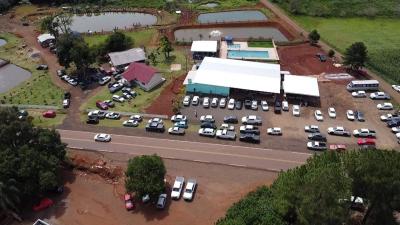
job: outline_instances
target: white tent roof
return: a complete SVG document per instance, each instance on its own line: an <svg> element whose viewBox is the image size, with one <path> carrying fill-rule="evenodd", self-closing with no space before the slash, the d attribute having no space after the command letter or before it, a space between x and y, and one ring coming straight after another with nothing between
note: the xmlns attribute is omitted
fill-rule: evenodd
<svg viewBox="0 0 400 225"><path fill-rule="evenodd" d="M189 81L190 79L193 84L193 81L197 74L197 70L193 70L189 71L183 83L185 85L189 84Z"/></svg>
<svg viewBox="0 0 400 225"><path fill-rule="evenodd" d="M194 41L192 42L191 51L194 52L217 52L217 41Z"/></svg>
<svg viewBox="0 0 400 225"><path fill-rule="evenodd" d="M240 89L274 93L280 93L280 64L275 64L254 62L238 60L216 58L210 57L205 57L195 75L191 78L193 83L205 84L210 85L234 88Z"/></svg>
<svg viewBox="0 0 400 225"><path fill-rule="evenodd" d="M53 35L49 34L41 34L43 35L39 35L37 38L40 43L44 42L51 39L55 39L55 37Z"/></svg>
<svg viewBox="0 0 400 225"><path fill-rule="evenodd" d="M285 91L285 93L302 95L318 97L320 96L317 78L305 76L291 75L285 75L284 81L283 84L283 88Z"/></svg>
<svg viewBox="0 0 400 225"><path fill-rule="evenodd" d="M142 61L146 59L144 50L140 48L133 48L128 50L119 52L113 52L108 54L113 65L116 66L122 65L129 64L133 62Z"/></svg>

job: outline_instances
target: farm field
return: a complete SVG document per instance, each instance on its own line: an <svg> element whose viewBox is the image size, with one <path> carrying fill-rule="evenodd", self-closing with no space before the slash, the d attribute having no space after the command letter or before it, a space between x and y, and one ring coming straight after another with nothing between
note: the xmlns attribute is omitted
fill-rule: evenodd
<svg viewBox="0 0 400 225"><path fill-rule="evenodd" d="M395 19L383 18L370 19L364 18L320 18L304 16L293 16L294 19L308 31L315 29L321 34L321 39L323 40L332 46L337 50L343 53L348 46L355 42L360 41L364 42L367 46L370 58L368 65L370 68L381 74L384 79L391 83L396 83L400 82L398 62L400 58L400 20Z"/></svg>
<svg viewBox="0 0 400 225"><path fill-rule="evenodd" d="M144 29L146 30L136 31L123 31L124 34L132 38L135 46L139 46L143 45L146 46L153 38L156 34L157 33L155 29ZM88 44L90 46L92 46L104 43L107 38L110 35L93 35L91 36L85 36L84 39Z"/></svg>

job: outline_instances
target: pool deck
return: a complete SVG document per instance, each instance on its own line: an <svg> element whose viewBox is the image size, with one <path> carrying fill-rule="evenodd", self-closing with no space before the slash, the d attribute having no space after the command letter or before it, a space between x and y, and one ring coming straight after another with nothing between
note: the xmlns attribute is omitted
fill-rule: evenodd
<svg viewBox="0 0 400 225"><path fill-rule="evenodd" d="M220 50L220 58L227 58L228 54L228 50L233 50L252 51L267 51L269 55L269 59L268 57L267 61L274 61L279 62L279 57L276 48L266 48L252 47L248 47L248 46L247 42L233 42L233 45L237 45L241 47L237 48L234 48L230 49L226 41L221 41ZM266 59L259 58L261 59L255 58L246 58L249 60L266 60Z"/></svg>

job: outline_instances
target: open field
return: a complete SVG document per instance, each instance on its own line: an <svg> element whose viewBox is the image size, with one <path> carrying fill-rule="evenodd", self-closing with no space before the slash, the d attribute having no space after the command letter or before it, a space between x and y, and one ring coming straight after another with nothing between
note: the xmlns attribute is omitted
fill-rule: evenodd
<svg viewBox="0 0 400 225"><path fill-rule="evenodd" d="M39 62L31 59L28 55L28 48L22 48L23 42L22 40L11 34L7 33L1 33L0 37L8 41L7 45L0 47L0 58L8 60L12 63L25 69L31 72L32 74L31 78L7 92L0 95L0 100L2 103L19 104L55 105L60 105L61 101L60 100L62 96L62 90L56 87L52 82L49 74L46 72L36 70L36 66Z"/></svg>
<svg viewBox="0 0 400 225"><path fill-rule="evenodd" d="M376 18L377 19L357 18L322 18L299 16L292 17L308 31L315 29L321 34L321 38L336 49L343 53L348 46L355 42L362 41L367 45L370 59L368 66L383 76L383 78L392 83L396 83L400 82L400 70L398 66L398 61L400 57L400 20L396 19Z"/></svg>
<svg viewBox="0 0 400 225"><path fill-rule="evenodd" d="M55 111L57 112L57 116L54 118L45 118L42 116L42 112L44 112L47 110L28 110L29 114L29 115L33 117L33 121L32 121L35 126L45 127L52 128L58 125L62 124L66 116L65 112L59 111Z"/></svg>
<svg viewBox="0 0 400 225"><path fill-rule="evenodd" d="M135 31L123 31L124 34L132 38L135 46L147 46L149 43L157 33L155 29L143 29L145 30ZM97 45L105 42L106 38L110 35L94 35L88 36L83 37L90 47L91 46Z"/></svg>

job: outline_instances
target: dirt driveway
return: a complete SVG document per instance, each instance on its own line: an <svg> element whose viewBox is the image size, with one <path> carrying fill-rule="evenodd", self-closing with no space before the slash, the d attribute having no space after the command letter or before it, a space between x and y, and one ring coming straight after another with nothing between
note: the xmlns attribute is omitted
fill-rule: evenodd
<svg viewBox="0 0 400 225"><path fill-rule="evenodd" d="M65 172L66 180L65 191L54 207L37 214L31 215L32 221L36 218L44 218L57 225L76 225L99 224L104 225L127 224L142 224L201 225L213 224L219 218L225 215L226 209L256 187L263 184L271 184L278 174L259 170L252 170L227 166L197 163L171 160L164 160L167 168L167 180L171 184L176 175L181 175L187 178L196 178L199 185L193 202L186 202L181 199L177 201L168 200L167 208L161 211L156 209L151 205L140 206L134 212L127 212L124 208L122 197L124 193L123 180L113 185L97 175L88 174L77 170ZM127 155L117 154L108 154L103 157L95 153L78 152L88 158L101 158L112 163L126 167ZM29 220L24 224L32 224Z"/></svg>

